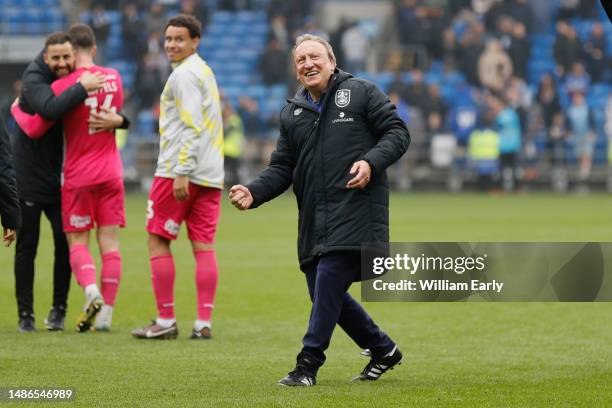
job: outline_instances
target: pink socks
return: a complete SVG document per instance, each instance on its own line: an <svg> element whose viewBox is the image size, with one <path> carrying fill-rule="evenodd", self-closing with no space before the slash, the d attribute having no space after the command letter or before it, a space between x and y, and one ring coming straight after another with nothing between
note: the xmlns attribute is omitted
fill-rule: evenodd
<svg viewBox="0 0 612 408"><path fill-rule="evenodd" d="M70 249L70 262L71 268L79 285L83 288L93 284L94 286L96 283L96 267L87 246L80 244L75 244Z"/></svg>
<svg viewBox="0 0 612 408"><path fill-rule="evenodd" d="M214 250L209 250L205 251L196 251L194 254L196 262L196 271L195 278L197 291L198 307L198 320L210 321L214 302L218 279L218 269L217 265L216 254Z"/></svg>
<svg viewBox="0 0 612 408"><path fill-rule="evenodd" d="M174 293L173 293L175 277L175 268L172 255L165 255L150 258L150 262L152 275L152 281L158 312L158 317L164 319L174 319Z"/></svg>
<svg viewBox="0 0 612 408"><path fill-rule="evenodd" d="M101 292L105 302L105 304L112 306L114 305L121 277L122 262L120 253L116 251L114 252L108 252L102 256L101 287Z"/></svg>

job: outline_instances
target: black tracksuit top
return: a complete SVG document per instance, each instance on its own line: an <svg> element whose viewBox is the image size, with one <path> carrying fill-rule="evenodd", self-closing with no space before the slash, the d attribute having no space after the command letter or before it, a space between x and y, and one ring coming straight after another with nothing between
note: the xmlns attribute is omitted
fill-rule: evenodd
<svg viewBox="0 0 612 408"><path fill-rule="evenodd" d="M306 91L302 89L280 112L280 135L269 165L248 187L254 199L253 209L279 195L292 185L299 209L298 242L298 256L302 268L312 262L314 258L329 252L341 250L359 250L363 242L375 242L386 243L389 239L389 191L386 173L386 168L400 158L406 151L410 142L410 136L405 124L398 116L395 107L384 93L373 83L356 78L336 68L323 98L321 113L317 113L305 98ZM352 177L349 172L354 162L365 159L372 167L372 177L365 189L347 189L346 184Z"/></svg>
<svg viewBox="0 0 612 408"><path fill-rule="evenodd" d="M32 114L36 112L47 119L58 121L47 132L44 136L36 140L29 139L19 127L13 141L13 150L19 195L22 200L51 204L60 202L60 181L63 158L63 131L61 123L61 118L63 114L85 100L87 93L83 86L78 83L69 88L60 95L55 96L50 85L56 78L44 62L41 53L33 62L28 65L22 77L22 92L19 103L23 111Z"/></svg>

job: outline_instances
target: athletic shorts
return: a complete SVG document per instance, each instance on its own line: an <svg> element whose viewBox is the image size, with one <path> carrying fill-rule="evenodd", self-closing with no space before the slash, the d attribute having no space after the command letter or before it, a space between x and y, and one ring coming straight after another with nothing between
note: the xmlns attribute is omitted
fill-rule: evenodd
<svg viewBox="0 0 612 408"><path fill-rule="evenodd" d="M125 227L125 209L124 200L125 196L124 189L123 180L119 178L94 185L85 187L71 188L66 188L62 187L61 193L62 209L62 217L63 227L65 232L78 232L91 230L95 227L117 225L121 227Z"/></svg>
<svg viewBox="0 0 612 408"><path fill-rule="evenodd" d="M151 189L147 206L147 221L146 228L148 232L174 241L178 236L181 223L185 220L188 231L188 236L191 241L206 243L214 243L217 223L220 215L221 189L205 187L190 182L188 187L189 195L188 199L184 201L179 201L174 198L173 191L174 179L155 177Z"/></svg>

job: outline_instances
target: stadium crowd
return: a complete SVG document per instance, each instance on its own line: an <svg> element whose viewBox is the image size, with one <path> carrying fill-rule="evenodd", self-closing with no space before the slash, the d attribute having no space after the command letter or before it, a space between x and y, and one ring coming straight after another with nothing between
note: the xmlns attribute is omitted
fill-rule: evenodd
<svg viewBox="0 0 612 408"><path fill-rule="evenodd" d="M127 116L135 119L122 153L128 178L137 181L149 175L154 158L160 92L171 70L163 49L163 39L159 27L168 16L180 12L194 15L203 22L204 30L199 52L215 71L225 104L226 146L228 182L247 181L268 161L278 135L278 110L296 90L295 75L290 68L291 40L307 31L329 39L337 54L338 66L360 77L372 80L388 93L413 134L413 145L406 158L393 168L392 179L397 188L445 184L452 189L458 189L475 174L500 180L507 190L540 182L565 192L570 186L605 181L609 139L612 135L612 110L610 57L612 53L612 26L596 0L569 0L545 2L518 0L391 0L388 22L379 25L367 16L357 19L339 16L335 29L327 31L319 26L315 14L326 2L263 0L94 0L81 9L80 20L92 25L100 47L98 62L117 68L124 78ZM486 123L491 138L477 138Z"/></svg>
<svg viewBox="0 0 612 408"><path fill-rule="evenodd" d="M396 175L396 186L406 187L415 168L422 167L445 170L444 175L474 172L497 178L506 176L505 189L515 189L518 180L545 180L560 189L566 189L572 176L577 182L590 180L593 164L607 163L607 142L612 121L612 104L608 96L612 74L609 67L611 26L597 1L589 0L532 3L522 0L398 0L393 2L392 33L401 51L384 55L377 64L383 70L372 74L368 60L374 50L377 33L367 29L367 16L359 20L341 19L335 30L328 32L320 28L312 16L316 2L227 0L219 1L182 0L178 1L95 1L92 12L84 15L108 50L117 44L108 40L112 25L109 13L120 10L121 36L125 45L120 57L134 68L133 85L127 84L127 109L136 117L157 118L161 87L171 70L164 54L158 27L168 14L178 11L194 15L204 22L205 41L208 29L215 30L215 16L266 13L264 41L248 68L250 75L245 84L219 78L221 91L230 107L224 110L232 139L229 144L229 177L234 181L248 179L259 166L266 163L274 147L278 126L278 105L294 92L297 84L288 66L291 39L305 32L315 33L329 39L337 54L339 67L376 82L387 91L414 135L414 148ZM496 135L490 141L495 146L480 145L476 134L485 122ZM136 127L139 136L154 135L150 124ZM215 55L209 47L201 50L205 59L215 61ZM451 145L452 159L435 160L446 153ZM256 92L240 92L255 86L264 86Z"/></svg>

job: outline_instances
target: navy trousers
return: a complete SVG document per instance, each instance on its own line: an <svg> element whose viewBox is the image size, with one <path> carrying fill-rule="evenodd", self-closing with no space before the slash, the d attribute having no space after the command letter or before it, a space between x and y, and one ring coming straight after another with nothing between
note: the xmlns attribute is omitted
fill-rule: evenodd
<svg viewBox="0 0 612 408"><path fill-rule="evenodd" d="M347 291L352 283L360 280L360 253L356 251L343 251L326 254L317 259L314 263L304 269L312 305L308 329L303 340L303 348L298 357L298 362L306 357L309 365L315 372L325 361L324 351L328 348L336 323L340 326L359 347L370 349L375 357L388 353L395 345L388 335L379 328L363 308Z"/></svg>

